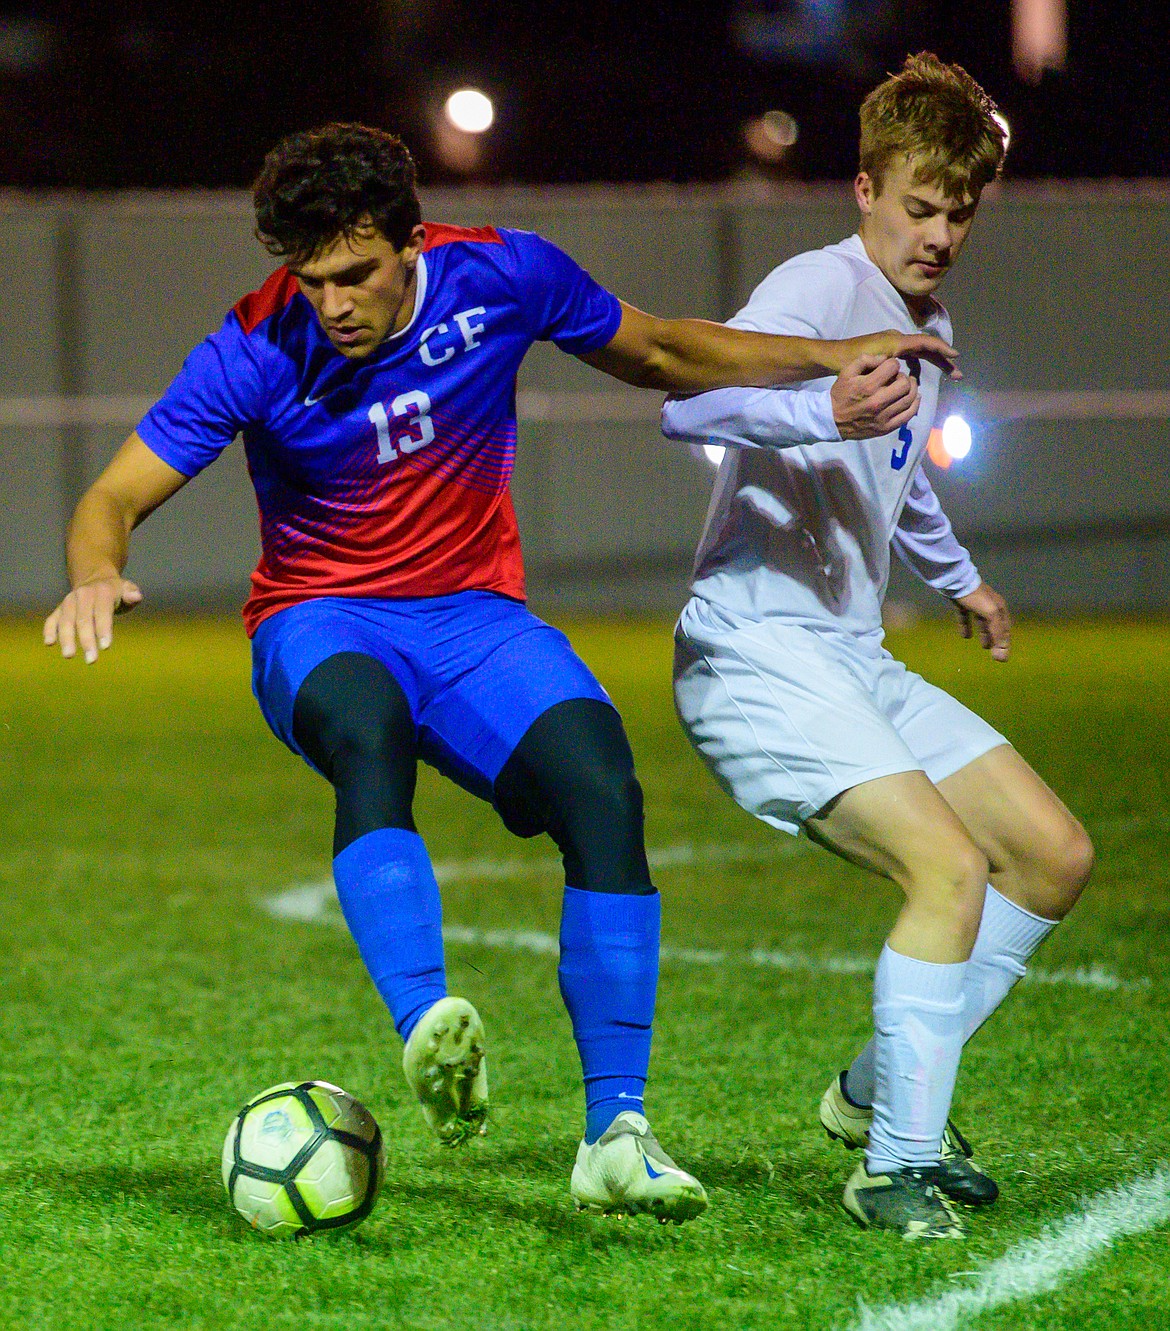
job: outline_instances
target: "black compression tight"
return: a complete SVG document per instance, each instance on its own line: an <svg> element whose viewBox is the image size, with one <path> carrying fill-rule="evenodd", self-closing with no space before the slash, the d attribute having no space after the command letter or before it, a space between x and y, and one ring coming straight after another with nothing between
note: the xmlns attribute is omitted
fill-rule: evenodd
<svg viewBox="0 0 1170 1331"><path fill-rule="evenodd" d="M365 654L345 652L328 658L307 675L295 699L293 734L302 751L333 785L336 798L336 817L333 848L334 857L358 837L384 827L416 831L412 810L417 771L416 732L409 705L400 685L382 663Z"/></svg>
<svg viewBox="0 0 1170 1331"><path fill-rule="evenodd" d="M610 704L590 699L575 699L559 703L541 715L530 727L496 779L495 803L508 828L523 836L546 830L561 851L567 885L584 890L640 894L653 893L643 840L643 795L634 771L633 756L618 713Z"/></svg>
<svg viewBox="0 0 1170 1331"><path fill-rule="evenodd" d="M643 803L627 738L617 712L605 702L577 698L557 704L539 717L525 734L495 781L494 802L508 828L522 837L547 831L561 850L568 885L584 890L623 893L652 893L643 840ZM304 681L295 700L293 732L298 745L333 785L336 798L334 856L360 836L383 827L416 831L412 811L418 755L417 735L406 696L384 664L361 653L338 653L317 666Z"/></svg>

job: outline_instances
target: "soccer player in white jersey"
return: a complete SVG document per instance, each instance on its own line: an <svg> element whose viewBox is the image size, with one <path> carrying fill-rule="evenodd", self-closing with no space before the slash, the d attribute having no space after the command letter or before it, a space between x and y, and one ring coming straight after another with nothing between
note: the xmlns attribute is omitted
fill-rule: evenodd
<svg viewBox="0 0 1170 1331"><path fill-rule="evenodd" d="M872 422L855 419L858 396L875 403L873 375L890 382L891 401L899 391L892 368L874 361L837 380L813 380L796 391L727 389L666 403L663 430L672 437L727 445L697 558L692 595L676 632L676 700L683 727L721 785L753 815L895 881L906 898L876 967L873 1038L823 1096L819 1118L830 1135L866 1152L845 1188L844 1206L863 1226L893 1229L909 1239L962 1237L957 1203L990 1203L999 1193L947 1117L963 1045L1001 1003L1040 943L1074 904L1091 870L1092 844L1076 820L1012 746L986 722L894 660L882 645L881 612L892 548L921 578L956 604L964 637L976 632L997 661L1009 652L1008 609L957 542L920 466L935 412L940 375L933 365L911 366L920 381L920 408L909 423L875 438ZM1001 169L1006 142L993 102L965 71L922 52L872 92L862 105L857 235L784 263L763 281L731 324L739 329L840 338L887 326L951 336L950 318L932 295L963 248L983 190Z"/></svg>

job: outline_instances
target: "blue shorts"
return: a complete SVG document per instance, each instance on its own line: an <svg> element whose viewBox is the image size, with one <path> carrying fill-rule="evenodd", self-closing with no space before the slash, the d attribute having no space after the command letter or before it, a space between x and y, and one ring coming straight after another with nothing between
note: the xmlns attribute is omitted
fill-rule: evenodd
<svg viewBox="0 0 1170 1331"><path fill-rule="evenodd" d="M496 777L533 722L553 705L575 699L611 701L564 635L531 614L523 604L491 592L472 590L439 597L407 599L314 598L283 610L262 621L253 638L253 688L264 717L277 737L308 762L292 735L295 696L309 673L332 655L355 651L383 662L403 690L417 729L419 756L477 796L490 800Z"/></svg>

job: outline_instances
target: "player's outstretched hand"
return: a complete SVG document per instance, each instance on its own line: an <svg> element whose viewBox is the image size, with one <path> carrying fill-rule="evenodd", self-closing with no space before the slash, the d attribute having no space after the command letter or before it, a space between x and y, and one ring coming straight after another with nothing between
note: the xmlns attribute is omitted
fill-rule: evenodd
<svg viewBox="0 0 1170 1331"><path fill-rule="evenodd" d="M839 372L850 362L861 356L872 355L910 360L917 359L929 361L939 367L948 378L955 380L963 378L957 364L959 354L954 347L933 334L906 334L892 329L877 333L848 339L839 343L842 359Z"/></svg>
<svg viewBox="0 0 1170 1331"><path fill-rule="evenodd" d="M965 638L971 638L977 625L981 645L990 651L992 658L1000 662L1008 660L1010 646L1011 620L1007 605L1003 597L983 581L974 591L963 597L957 598L955 602L958 611L960 633Z"/></svg>
<svg viewBox="0 0 1170 1331"><path fill-rule="evenodd" d="M64 658L72 658L80 647L87 665L96 662L100 650L108 649L112 641L112 621L115 613L131 609L142 600L142 592L135 583L116 575L104 575L87 580L75 587L46 619L43 630L43 642L48 646L59 643Z"/></svg>
<svg viewBox="0 0 1170 1331"><path fill-rule="evenodd" d="M899 360L878 355L862 355L846 366L829 391L833 413L841 438L850 440L874 438L889 433L909 421L917 412L920 400L919 387L915 378L902 370Z"/></svg>

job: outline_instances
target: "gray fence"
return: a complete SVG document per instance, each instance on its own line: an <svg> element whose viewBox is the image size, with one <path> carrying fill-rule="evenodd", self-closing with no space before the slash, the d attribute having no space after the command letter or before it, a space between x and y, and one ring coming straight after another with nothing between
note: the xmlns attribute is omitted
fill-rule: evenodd
<svg viewBox="0 0 1170 1331"><path fill-rule="evenodd" d="M1070 185L1004 187L985 202L966 254L945 290L966 372L962 409L976 427L972 457L931 479L985 573L1018 607L1040 610L1165 607L1170 600L1170 333L1164 313L1164 274L1170 267L1170 187ZM226 308L265 277L272 264L251 236L248 200L239 194L0 198L0 241L10 258L8 316L0 328L0 604L14 608L49 605L63 587L61 532L72 503L178 367L188 348L219 324ZM544 608L657 613L678 607L709 493L711 471L657 433L657 399L621 387L543 345L533 349L520 378L521 444L514 488L535 605ZM623 298L661 314L726 317L776 262L849 234L856 220L847 186L762 192L746 186L695 190L624 188L433 193L425 197L426 215L454 223L529 226L562 245ZM242 600L257 548L255 509L238 444L137 532L131 567L155 603L228 603ZM921 597L907 578L898 580L897 595Z"/></svg>

